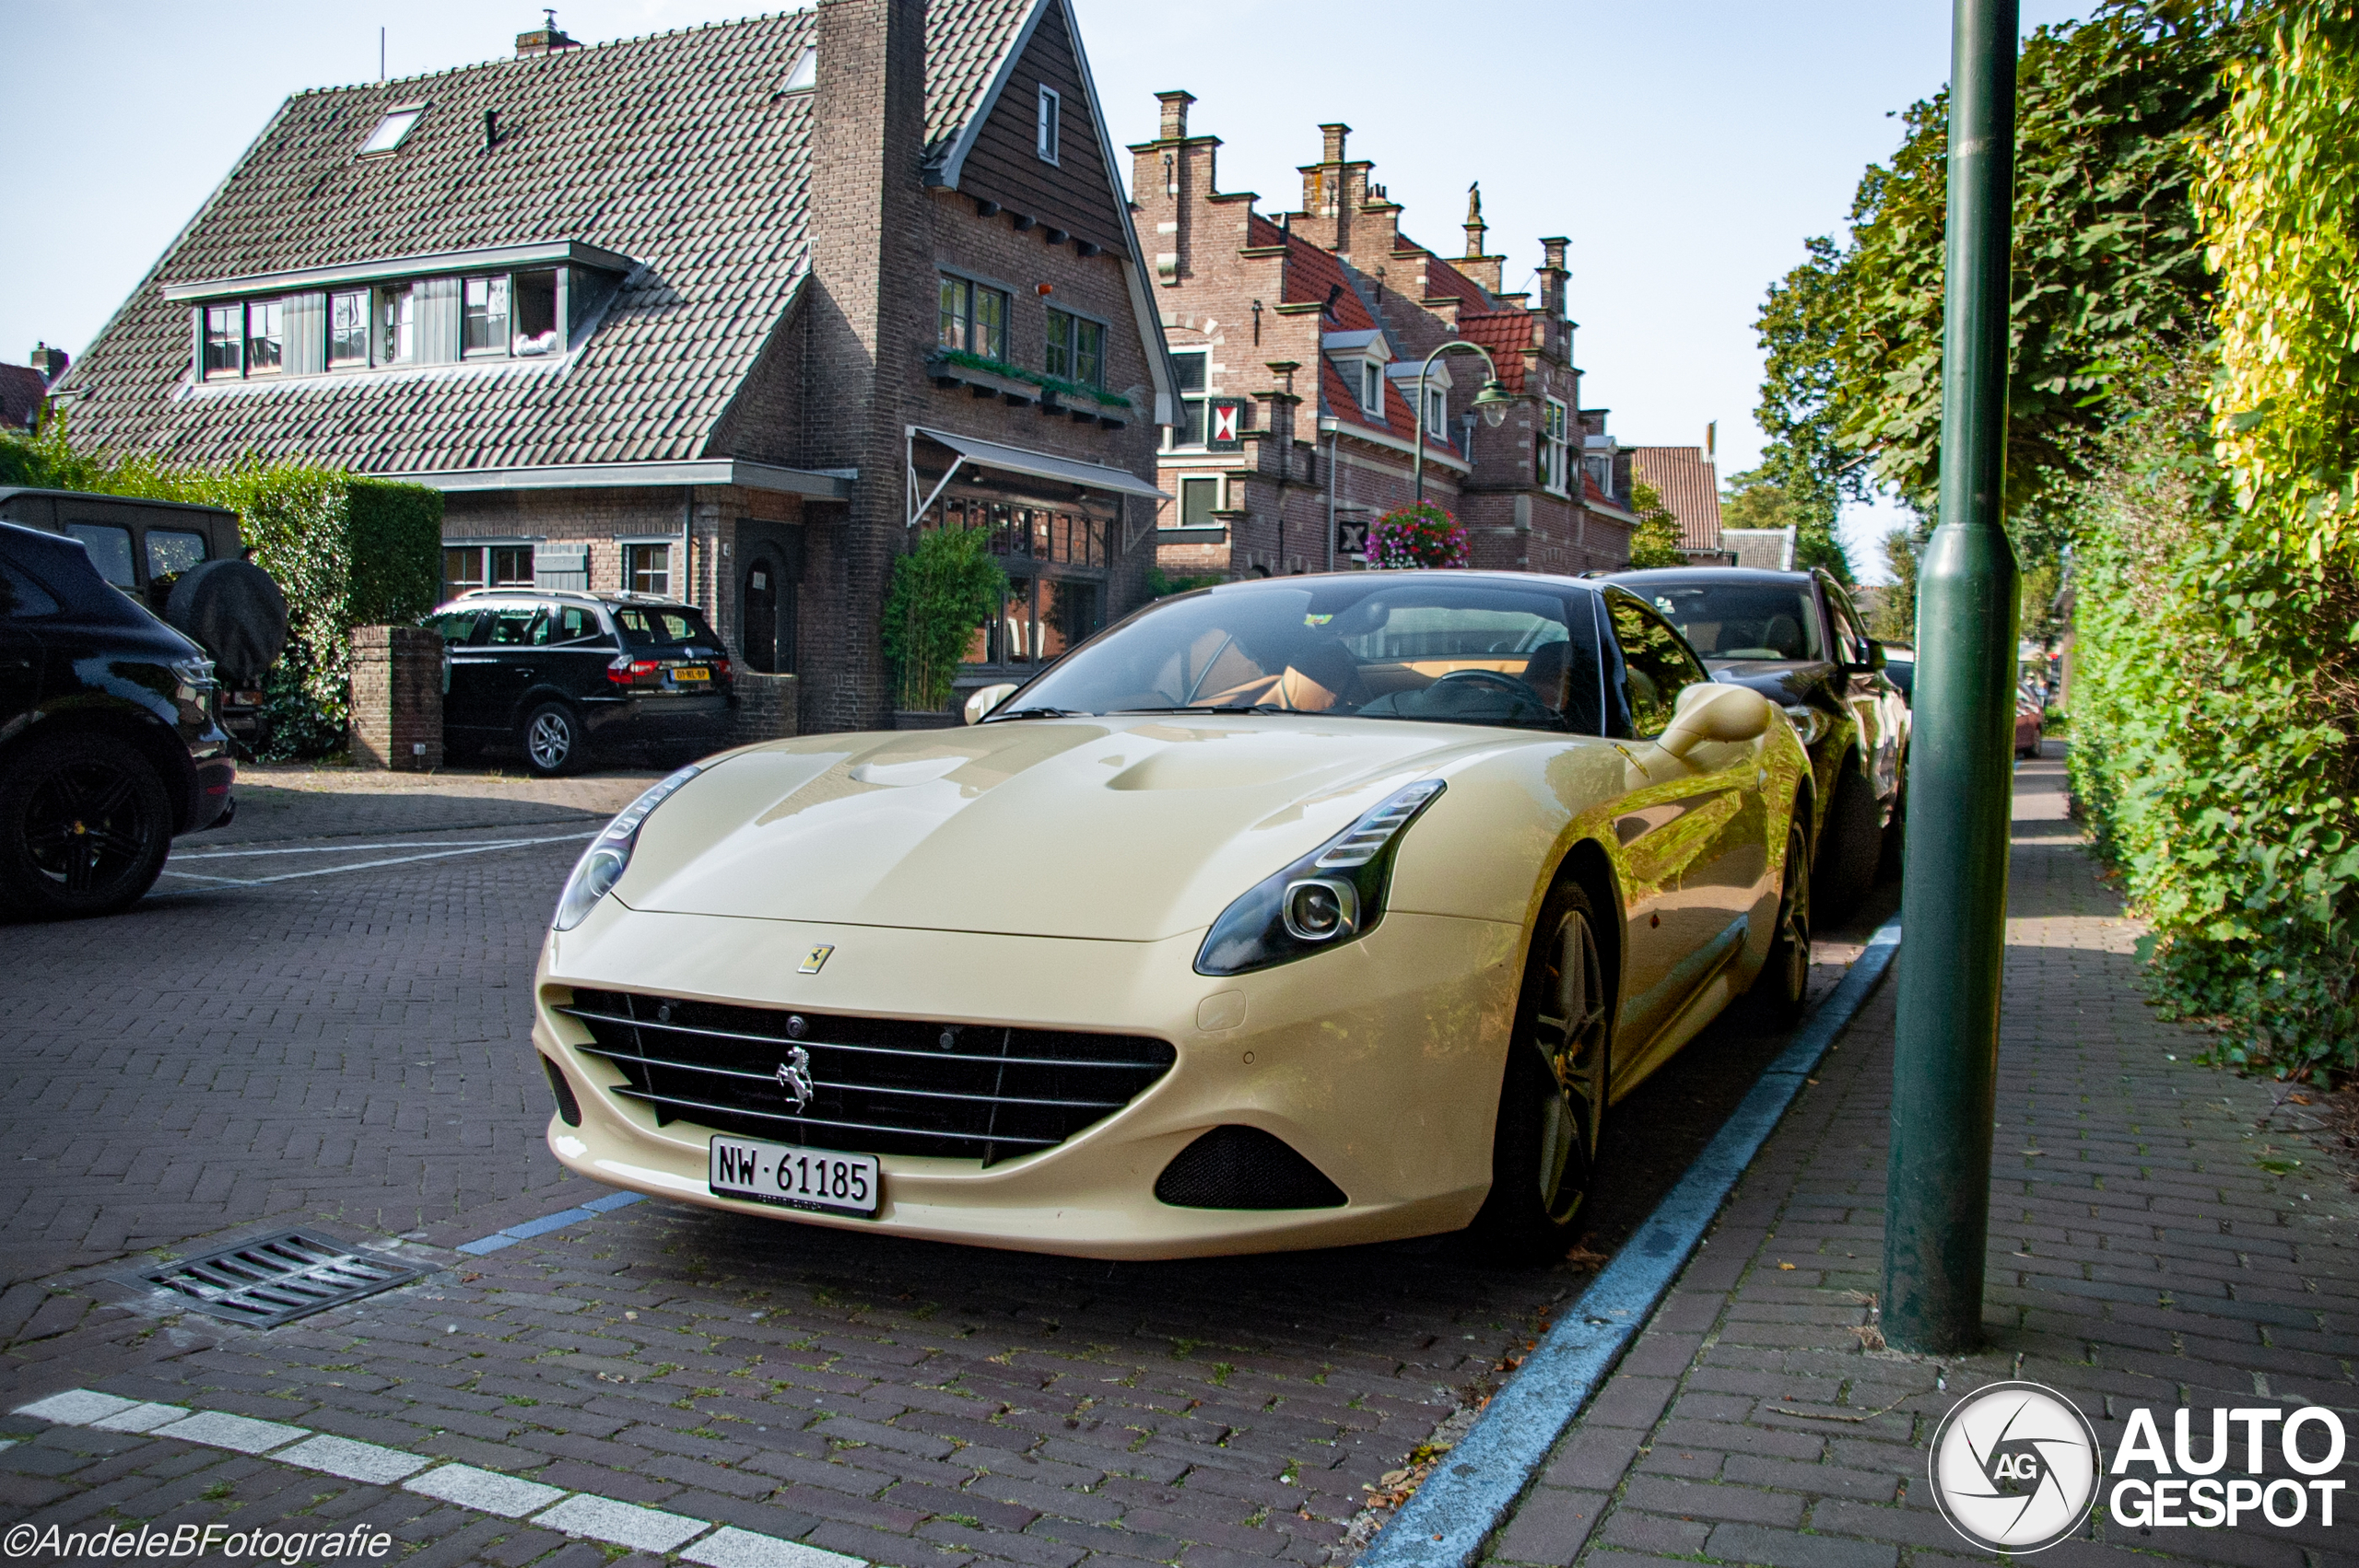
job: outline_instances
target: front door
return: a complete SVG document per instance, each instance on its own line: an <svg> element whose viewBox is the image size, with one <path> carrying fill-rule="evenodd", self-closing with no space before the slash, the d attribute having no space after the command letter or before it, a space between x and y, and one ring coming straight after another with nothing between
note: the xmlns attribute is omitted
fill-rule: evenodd
<svg viewBox="0 0 2359 1568"><path fill-rule="evenodd" d="M776 673L780 670L779 612L781 571L776 557L767 549L749 556L741 585L741 620L744 660L749 668L761 673Z"/></svg>

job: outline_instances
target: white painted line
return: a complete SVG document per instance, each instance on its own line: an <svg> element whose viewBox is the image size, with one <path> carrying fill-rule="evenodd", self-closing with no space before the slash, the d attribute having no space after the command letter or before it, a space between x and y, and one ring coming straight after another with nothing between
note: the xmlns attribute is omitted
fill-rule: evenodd
<svg viewBox="0 0 2359 1568"><path fill-rule="evenodd" d="M589 1494L576 1494L530 1520L536 1526L651 1552L669 1552L692 1538L710 1528L710 1522L627 1504Z"/></svg>
<svg viewBox="0 0 2359 1568"><path fill-rule="evenodd" d="M83 1426L136 1407L141 1402L77 1387L16 1409L12 1413L30 1416L58 1424Z"/></svg>
<svg viewBox="0 0 2359 1568"><path fill-rule="evenodd" d="M175 853L171 858L173 862L274 855L343 853L397 849L505 847L520 843L549 842L555 839L509 839L478 841L466 845L455 845L447 839L291 847L288 848L209 850L193 853ZM561 837L594 837L600 829L593 829L584 833Z"/></svg>
<svg viewBox="0 0 2359 1568"><path fill-rule="evenodd" d="M171 1437L252 1455L264 1454L309 1435L309 1429L216 1411L201 1411L183 1419L150 1429L148 1435Z"/></svg>
<svg viewBox="0 0 2359 1568"><path fill-rule="evenodd" d="M517 1519L541 1510L567 1494L563 1489L457 1464L438 1467L403 1482L405 1491L482 1511Z"/></svg>
<svg viewBox="0 0 2359 1568"><path fill-rule="evenodd" d="M435 1462L396 1450L329 1434L321 1434L271 1456L276 1460L363 1482L386 1485L404 1480Z"/></svg>
<svg viewBox="0 0 2359 1568"><path fill-rule="evenodd" d="M144 1433L190 1416L193 1412L188 1408L158 1403L144 1403L90 1423L95 1428L118 1432Z"/></svg>
<svg viewBox="0 0 2359 1568"><path fill-rule="evenodd" d="M546 837L499 841L419 854L393 857L351 864L246 879L202 877L205 882L227 885L252 886L453 857L503 849L586 839L596 837L595 831ZM174 873L168 867L162 874L196 877L198 873Z"/></svg>
<svg viewBox="0 0 2359 1568"><path fill-rule="evenodd" d="M710 1568L869 1568L864 1561L792 1541L744 1530L734 1527L725 1527L680 1551L681 1560Z"/></svg>

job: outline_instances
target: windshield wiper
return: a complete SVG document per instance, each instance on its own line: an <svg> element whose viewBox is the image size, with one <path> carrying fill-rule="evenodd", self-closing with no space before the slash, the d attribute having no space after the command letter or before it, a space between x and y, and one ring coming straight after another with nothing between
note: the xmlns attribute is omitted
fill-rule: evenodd
<svg viewBox="0 0 2359 1568"><path fill-rule="evenodd" d="M986 717L988 721L1039 718L1085 717L1094 716L1079 710L1068 710L1052 707L1031 707L1003 712L995 712Z"/></svg>
<svg viewBox="0 0 2359 1568"><path fill-rule="evenodd" d="M1241 706L1203 704L1143 708L1111 710L1116 713L1130 714L1199 713L1244 714L1303 713L1309 711L1278 704L1260 703Z"/></svg>

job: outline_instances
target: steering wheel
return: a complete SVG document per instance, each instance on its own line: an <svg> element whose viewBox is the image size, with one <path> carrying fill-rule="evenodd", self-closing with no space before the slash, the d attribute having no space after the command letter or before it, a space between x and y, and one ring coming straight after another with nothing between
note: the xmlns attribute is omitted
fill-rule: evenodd
<svg viewBox="0 0 2359 1568"><path fill-rule="evenodd" d="M1426 690L1430 691L1451 682L1463 682L1473 684L1489 684L1504 689L1516 696L1538 706L1539 700L1522 681L1496 671L1474 668L1451 672L1437 679Z"/></svg>

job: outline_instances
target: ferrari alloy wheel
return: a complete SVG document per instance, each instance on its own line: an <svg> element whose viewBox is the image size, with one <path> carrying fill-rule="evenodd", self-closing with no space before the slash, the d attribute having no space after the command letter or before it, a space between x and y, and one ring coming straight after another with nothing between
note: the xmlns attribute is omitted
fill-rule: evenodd
<svg viewBox="0 0 2359 1568"><path fill-rule="evenodd" d="M1571 1223L1591 1184L1607 1096L1612 1017L1611 995L1590 898L1579 886L1567 882L1553 891L1542 908L1504 1079L1495 1137L1493 1188L1472 1229L1478 1246L1500 1261L1547 1263L1561 1258L1574 1238Z"/></svg>
<svg viewBox="0 0 2359 1568"><path fill-rule="evenodd" d="M169 852L171 834L170 806L162 781L146 756L125 741L101 734L70 734L26 747L0 777L0 893L10 905L50 919L113 913L138 900L154 883Z"/></svg>
<svg viewBox="0 0 2359 1568"><path fill-rule="evenodd" d="M563 776L577 770L581 763L582 744L579 721L572 710L561 703L550 702L536 708L526 720L522 737L528 768L535 776L547 778Z"/></svg>
<svg viewBox="0 0 2359 1568"><path fill-rule="evenodd" d="M1778 1027L1789 1025L1800 1015L1806 994L1812 960L1811 876L1806 840L1799 823L1790 823L1778 913L1769 953L1747 996L1760 1023Z"/></svg>

